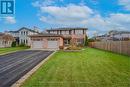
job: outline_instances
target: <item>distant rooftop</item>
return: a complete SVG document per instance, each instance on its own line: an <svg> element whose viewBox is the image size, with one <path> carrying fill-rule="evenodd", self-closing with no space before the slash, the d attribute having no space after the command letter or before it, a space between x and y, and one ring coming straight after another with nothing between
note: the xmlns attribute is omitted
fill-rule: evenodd
<svg viewBox="0 0 130 87"><path fill-rule="evenodd" d="M114 34L130 34L130 32L126 31L120 31L116 33Z"/></svg>
<svg viewBox="0 0 130 87"><path fill-rule="evenodd" d="M17 31L23 30L21 29L25 29L28 30L32 32L36 32L37 31L24 27L21 28Z"/></svg>
<svg viewBox="0 0 130 87"><path fill-rule="evenodd" d="M130 31L120 31L112 30L111 32L110 30L108 34L106 34L95 36L93 37L109 37L111 35L115 35L126 34L130 34Z"/></svg>
<svg viewBox="0 0 130 87"><path fill-rule="evenodd" d="M88 30L88 28L81 28L75 27L77 28L57 28L47 29L47 31L54 30Z"/></svg>
<svg viewBox="0 0 130 87"><path fill-rule="evenodd" d="M1 33L0 31L0 36L3 36L4 34L5 33Z"/></svg>
<svg viewBox="0 0 130 87"><path fill-rule="evenodd" d="M18 31L6 31L9 32L14 33L18 33Z"/></svg>

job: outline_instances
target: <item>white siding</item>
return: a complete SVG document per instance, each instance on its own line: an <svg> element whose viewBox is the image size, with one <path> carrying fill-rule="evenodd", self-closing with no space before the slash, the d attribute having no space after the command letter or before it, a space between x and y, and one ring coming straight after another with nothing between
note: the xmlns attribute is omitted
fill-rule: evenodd
<svg viewBox="0 0 130 87"><path fill-rule="evenodd" d="M31 45L30 41L31 42L29 37L28 36L30 35L37 34L37 33L29 31L30 30L22 29L23 30L19 31L19 36L20 44L23 43L29 46Z"/></svg>

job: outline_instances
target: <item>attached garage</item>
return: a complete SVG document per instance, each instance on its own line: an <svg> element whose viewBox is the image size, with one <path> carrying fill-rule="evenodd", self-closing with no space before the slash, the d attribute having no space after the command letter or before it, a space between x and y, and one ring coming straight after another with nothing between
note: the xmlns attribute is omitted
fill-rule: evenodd
<svg viewBox="0 0 130 87"><path fill-rule="evenodd" d="M40 34L38 35L33 35L29 36L31 37L31 48L32 48L36 49L34 48L39 49L49 49L50 51L50 49L54 50L58 50L60 46L63 46L63 39L61 35L47 34Z"/></svg>
<svg viewBox="0 0 130 87"><path fill-rule="evenodd" d="M58 40L48 40L48 48L51 49L58 49L59 47Z"/></svg>
<svg viewBox="0 0 130 87"><path fill-rule="evenodd" d="M44 43L42 42L44 41L33 41L32 43L32 47L35 48L43 48Z"/></svg>

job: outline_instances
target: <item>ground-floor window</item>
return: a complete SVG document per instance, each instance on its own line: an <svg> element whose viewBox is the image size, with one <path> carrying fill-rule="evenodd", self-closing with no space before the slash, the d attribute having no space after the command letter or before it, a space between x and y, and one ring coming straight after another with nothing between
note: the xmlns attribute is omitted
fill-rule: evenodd
<svg viewBox="0 0 130 87"><path fill-rule="evenodd" d="M23 40L21 38L20 42L23 43Z"/></svg>
<svg viewBox="0 0 130 87"><path fill-rule="evenodd" d="M77 39L77 45L82 44L84 43L84 39L82 37L81 39Z"/></svg>
<svg viewBox="0 0 130 87"><path fill-rule="evenodd" d="M70 39L65 39L64 42L65 45L69 45L70 43Z"/></svg>
<svg viewBox="0 0 130 87"><path fill-rule="evenodd" d="M28 40L26 38L26 43L28 43Z"/></svg>

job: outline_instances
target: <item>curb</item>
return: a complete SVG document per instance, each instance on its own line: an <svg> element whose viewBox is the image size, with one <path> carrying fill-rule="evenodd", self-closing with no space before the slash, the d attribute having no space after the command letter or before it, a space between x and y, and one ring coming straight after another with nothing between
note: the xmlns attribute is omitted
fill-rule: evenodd
<svg viewBox="0 0 130 87"><path fill-rule="evenodd" d="M46 61L50 59L52 55L53 55L58 51L56 51L54 52L42 61L31 70L22 77L11 86L12 87L20 87L29 77L41 67Z"/></svg>

